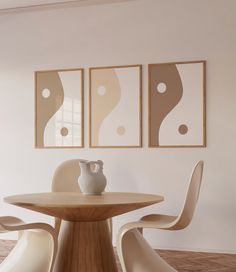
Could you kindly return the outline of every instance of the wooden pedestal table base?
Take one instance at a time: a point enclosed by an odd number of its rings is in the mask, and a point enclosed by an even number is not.
[[[112,243],[110,237],[108,228],[107,221],[83,222],[76,222],[62,221],[62,223],[59,235],[59,245],[58,252],[53,272],[63,272],[67,271],[74,272],[118,272],[114,253]]]

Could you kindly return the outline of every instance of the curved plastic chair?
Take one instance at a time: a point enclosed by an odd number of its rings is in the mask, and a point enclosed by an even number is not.
[[[8,216],[0,217],[0,233],[12,231],[19,231],[19,238],[17,243],[13,249],[0,265],[0,272],[47,272],[52,271],[57,249],[57,240],[54,228],[47,224],[43,223],[34,223],[26,224],[21,220],[15,217]]]
[[[126,272],[172,272],[177,271],[164,261],[150,246],[142,235],[142,228],[153,228],[167,230],[178,230],[186,228],[190,223],[192,219],[198,199],[201,184],[203,169],[203,161],[199,161],[194,168],[191,177],[187,194],[186,199],[181,212],[178,216],[174,216],[159,214],[153,214],[142,217],[139,221],[127,223],[120,229],[117,240],[117,249],[123,271]]]
[[[80,159],[72,159],[64,162],[59,165],[56,170],[53,177],[52,184],[52,192],[81,192],[78,182],[78,178],[79,178],[81,172],[79,164]],[[56,218],[55,221],[55,228],[57,232],[58,233],[60,229],[61,221],[60,219]],[[111,239],[112,237],[112,219],[108,219],[108,223]]]

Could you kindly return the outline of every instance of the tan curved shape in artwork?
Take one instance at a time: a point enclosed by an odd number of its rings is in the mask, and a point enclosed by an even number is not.
[[[62,105],[64,100],[64,92],[63,88],[58,72],[54,71],[49,71],[47,72],[37,72],[36,75],[36,146],[40,148],[44,147],[44,134],[45,128],[47,124],[50,119],[59,109]],[[49,96],[45,98],[42,94],[44,89],[49,90]]]
[[[149,66],[150,78],[149,96],[150,106],[150,131],[149,146],[159,146],[159,131],[162,123],[165,118],[172,110],[178,103],[182,97],[183,93],[183,88],[181,80],[179,73],[175,64],[158,64]],[[158,84],[165,84],[166,88],[163,92],[158,92],[157,88]]]
[[[105,68],[107,69],[92,69],[91,72],[91,109],[90,107],[91,115],[91,146],[99,146],[99,132],[101,125],[103,121],[115,107],[119,103],[121,96],[121,89],[118,78],[116,74],[115,69],[111,69]],[[98,92],[101,87],[103,92]]]

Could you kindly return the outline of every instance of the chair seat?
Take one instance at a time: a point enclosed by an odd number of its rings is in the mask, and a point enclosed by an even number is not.
[[[25,224],[23,223],[25,222],[20,219],[16,217],[10,216],[3,216],[1,217],[0,226],[0,233],[5,233],[10,231],[8,230],[4,227],[5,225],[13,227],[11,226],[17,226],[21,224]]]
[[[151,215],[147,215],[141,218],[140,221],[147,222],[155,222],[164,226],[164,225],[169,224],[173,222],[178,218],[177,216],[173,216],[161,214],[149,214]]]
[[[140,222],[145,223],[145,227],[148,228],[148,227],[153,228],[151,227],[162,229],[170,229],[174,224],[175,226],[176,219],[177,221],[178,216],[173,216],[161,214],[151,214],[146,216],[145,216],[140,219]],[[152,226],[153,225],[155,226]]]

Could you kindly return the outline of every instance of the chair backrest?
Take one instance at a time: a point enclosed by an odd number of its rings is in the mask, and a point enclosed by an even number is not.
[[[198,199],[201,185],[204,162],[203,161],[199,161],[194,168],[191,177],[188,189],[187,194],[184,205],[180,214],[176,220],[176,222],[173,227],[172,229],[176,230],[185,228],[189,225],[193,217],[196,206]]]
[[[80,159],[72,159],[64,162],[58,166],[54,174],[52,182],[52,192],[81,192],[80,188],[78,184],[78,179],[81,173],[79,163]]]
[[[55,171],[53,177],[51,190],[53,191],[51,192],[81,192],[78,182],[78,178],[79,178],[81,172],[79,163],[80,159],[72,159],[64,162],[59,165]],[[54,222],[55,229],[58,235],[60,228],[61,224],[61,220],[59,218],[55,218],[55,224]]]
[[[79,163],[82,159],[72,159],[64,162],[59,165],[56,170],[53,176],[52,185],[52,192],[81,192],[78,182],[78,179],[80,175],[81,171]],[[58,234],[60,229],[61,221],[59,218],[55,218],[55,228]],[[112,236],[112,219],[108,219],[108,225],[111,238]]]

